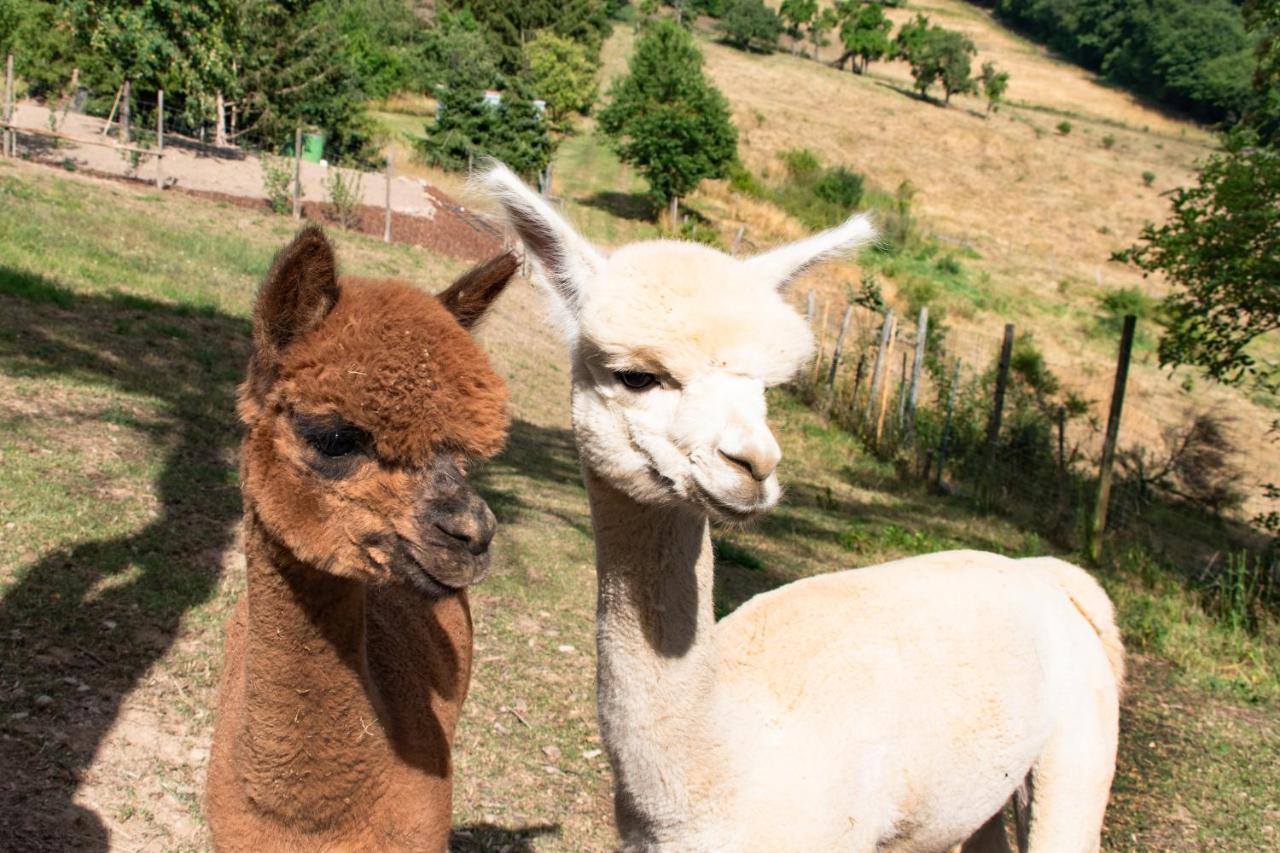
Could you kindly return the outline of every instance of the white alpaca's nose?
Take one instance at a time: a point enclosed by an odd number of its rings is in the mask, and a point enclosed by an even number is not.
[[[746,470],[757,481],[764,481],[772,475],[781,459],[781,450],[773,436],[766,428],[732,437],[737,440],[722,441],[718,449],[721,456],[727,461]]]

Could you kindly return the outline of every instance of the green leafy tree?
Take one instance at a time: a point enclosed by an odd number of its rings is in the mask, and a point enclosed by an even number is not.
[[[730,0],[720,22],[720,28],[730,43],[744,50],[753,48],[767,52],[774,49],[782,29],[782,24],[777,14],[760,0]]]
[[[593,63],[598,62],[599,50],[611,29],[605,0],[496,0],[453,0],[447,6],[456,11],[467,10],[492,33],[491,41],[500,71],[511,77],[522,73],[524,64],[523,47],[541,31],[548,29],[559,35],[581,43],[586,49]]]
[[[829,7],[822,10],[814,17],[809,29],[810,40],[813,50],[813,57],[817,60],[820,47],[825,46],[829,43],[826,37],[841,21],[835,8]]]
[[[1273,390],[1280,389],[1276,365],[1259,363],[1249,346],[1258,338],[1280,328],[1280,204],[1280,151],[1273,147],[1256,145],[1246,132],[1230,136],[1226,152],[1210,157],[1202,167],[1197,186],[1177,190],[1173,197],[1171,219],[1161,226],[1147,225],[1141,236],[1142,243],[1119,254],[1118,259],[1130,261],[1148,273],[1164,272],[1178,287],[1165,301],[1167,327],[1158,349],[1162,365],[1198,365],[1217,381],[1237,383],[1250,379]]]
[[[1177,288],[1165,299],[1166,328],[1158,349],[1162,365],[1197,365],[1218,381],[1234,384],[1248,382],[1272,391],[1280,391],[1280,365],[1260,361],[1252,346],[1257,339],[1280,329],[1280,156],[1280,139],[1264,109],[1227,134],[1223,152],[1210,157],[1201,167],[1196,186],[1177,190],[1172,197],[1172,216],[1163,226],[1147,225],[1138,244],[1116,255],[1148,273],[1163,272]],[[1261,0],[1249,5],[1250,21],[1258,38],[1255,84],[1264,98],[1280,86],[1280,3]]]
[[[434,26],[427,30],[413,48],[414,86],[421,91],[431,92],[451,80],[465,80],[471,86],[482,90],[497,87],[502,79],[489,32],[466,10],[456,13],[444,12],[438,15]]]
[[[998,70],[993,62],[987,62],[982,65],[980,79],[982,91],[987,101],[987,113],[995,110],[1002,101],[1007,90],[1010,77],[1009,73]]]
[[[594,64],[581,44],[548,31],[542,31],[525,46],[526,60],[528,69],[526,77],[530,90],[546,102],[548,115],[554,123],[563,123],[571,112],[588,113],[597,95]]]
[[[842,66],[846,58],[853,58],[852,69],[855,73],[864,74],[870,62],[882,59],[891,53],[893,45],[889,37],[892,25],[879,4],[864,4],[852,9],[842,23],[840,36],[846,52],[837,63]]]
[[[518,84],[503,91],[498,105],[486,100],[484,89],[467,80],[460,78],[450,82],[441,92],[437,117],[427,128],[427,136],[419,148],[427,162],[454,171],[467,171],[481,158],[489,156],[499,159],[527,180],[534,180],[543,172],[554,154],[555,146],[546,118],[537,110],[527,89]]]
[[[799,43],[806,31],[811,31],[812,24],[819,13],[818,0],[783,0],[779,10],[779,15],[785,26],[785,31],[793,40],[793,54],[797,52]]]
[[[944,105],[948,105],[953,94],[977,91],[977,82],[972,78],[970,57],[976,54],[976,48],[970,39],[960,33],[933,26],[928,29],[919,45],[909,58],[916,89],[927,99],[929,88],[937,82],[944,90]]]
[[[1257,95],[1249,88],[1252,68],[1251,41],[1238,0],[974,0],[994,8],[1002,20],[1116,84],[1207,121],[1232,121],[1251,109]],[[1242,5],[1264,5],[1272,0],[1252,0]]]
[[[910,63],[915,56],[920,53],[930,29],[929,19],[923,13],[917,13],[915,17],[901,26],[894,40],[893,58],[905,60]]]
[[[702,179],[724,177],[737,156],[737,132],[732,124],[727,99],[703,76],[703,58],[692,36],[673,21],[663,20],[653,24],[635,46],[627,74],[616,81],[610,91],[610,104],[599,113],[600,128],[610,137],[622,161],[635,165],[647,179],[652,197],[658,205],[669,204],[673,227],[677,219],[679,199],[691,192]]]

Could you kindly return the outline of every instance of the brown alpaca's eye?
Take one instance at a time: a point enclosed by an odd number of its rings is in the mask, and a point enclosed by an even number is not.
[[[656,378],[654,374],[634,371],[617,371],[615,376],[624,386],[632,390],[641,390],[646,389],[652,386],[656,383]]]
[[[327,430],[308,436],[309,443],[322,454],[329,457],[340,457],[349,455],[360,448],[363,434],[360,430],[353,428]]]

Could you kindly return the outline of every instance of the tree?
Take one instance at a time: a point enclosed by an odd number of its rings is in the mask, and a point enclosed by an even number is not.
[[[846,58],[853,57],[852,71],[861,74],[865,72],[870,61],[882,59],[891,52],[893,46],[888,36],[893,24],[886,16],[881,6],[876,3],[854,7],[845,18],[840,31],[841,40],[845,48],[845,53],[836,63],[842,67]]]
[[[901,26],[895,39],[892,57],[910,62],[920,52],[927,37],[930,27],[929,19],[923,13],[917,13],[915,17]]]
[[[536,108],[527,90],[519,84],[504,89],[497,104],[486,99],[484,89],[459,76],[450,81],[441,91],[437,116],[427,128],[427,136],[419,148],[429,163],[454,171],[466,171],[480,158],[490,156],[503,161],[515,172],[528,180],[533,180],[545,170],[554,153],[555,143],[550,134],[547,121]]]
[[[527,69],[526,78],[531,91],[546,102],[548,117],[556,124],[563,123],[571,112],[588,113],[596,97],[595,66],[581,44],[544,30],[525,46]]]
[[[628,73],[613,84],[610,91],[610,104],[599,113],[599,126],[610,138],[621,160],[635,165],[648,180],[651,196],[658,205],[669,204],[674,228],[680,199],[693,190],[702,179],[723,177],[737,156],[737,133],[731,121],[727,99],[703,76],[703,58],[692,36],[673,21],[663,20],[654,23],[638,42],[629,63]]]
[[[1256,145],[1248,133],[1239,132],[1229,137],[1226,153],[1211,156],[1202,167],[1197,186],[1176,190],[1171,219],[1162,226],[1147,225],[1141,236],[1142,244],[1119,253],[1116,258],[1134,263],[1147,273],[1164,272],[1178,288],[1164,301],[1168,325],[1158,347],[1161,365],[1194,365],[1204,369],[1215,380],[1231,384],[1249,380],[1273,390],[1280,389],[1276,364],[1260,364],[1249,348],[1253,340],[1280,328],[1280,204],[1280,151],[1273,147]]]
[[[443,12],[437,15],[435,26],[428,29],[414,49],[415,85],[421,91],[431,92],[449,80],[466,80],[469,85],[483,89],[495,88],[501,83],[502,76],[498,68],[496,55],[486,29],[466,10],[456,13]]]
[[[1007,90],[1010,76],[1008,72],[998,71],[993,62],[987,62],[982,65],[980,80],[983,93],[988,102],[987,111],[989,113],[997,108]]]
[[[960,33],[935,26],[930,26],[919,43],[911,48],[913,52],[909,59],[916,88],[926,99],[928,90],[934,83],[940,83],[944,90],[944,105],[948,105],[953,94],[976,91],[977,85],[971,76],[970,57],[976,53],[976,48],[971,40]]]
[[[819,13],[817,0],[783,0],[779,10],[779,16],[785,24],[785,31],[793,40],[793,54],[798,51],[799,41],[803,36],[805,28],[811,28],[812,24]]]
[[[744,50],[754,48],[768,52],[775,48],[782,26],[778,16],[772,9],[764,5],[763,0],[731,0],[720,22],[720,28],[725,34],[729,42]]]
[[[594,65],[598,60],[600,48],[611,29],[604,0],[496,0],[467,0],[448,4],[450,8],[468,11],[492,33],[491,43],[500,69],[509,76],[518,75],[523,69],[524,58],[523,47],[540,31],[549,29],[558,35],[582,43]]]
[[[1260,362],[1250,347],[1257,339],[1280,328],[1280,199],[1280,136],[1268,110],[1263,107],[1227,134],[1223,152],[1212,156],[1202,165],[1196,186],[1175,191],[1171,218],[1162,226],[1147,225],[1138,244],[1116,255],[1149,273],[1163,272],[1177,288],[1164,301],[1167,323],[1158,351],[1162,365],[1197,365],[1218,381],[1231,384],[1247,382],[1272,391],[1280,390],[1280,365]],[[1264,104],[1280,87],[1280,1],[1254,0],[1245,8],[1257,38],[1255,84]]]

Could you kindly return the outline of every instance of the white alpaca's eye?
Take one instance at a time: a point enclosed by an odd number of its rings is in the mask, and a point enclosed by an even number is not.
[[[632,390],[642,390],[653,386],[656,382],[655,374],[633,371],[616,371],[615,376],[623,385]]]

